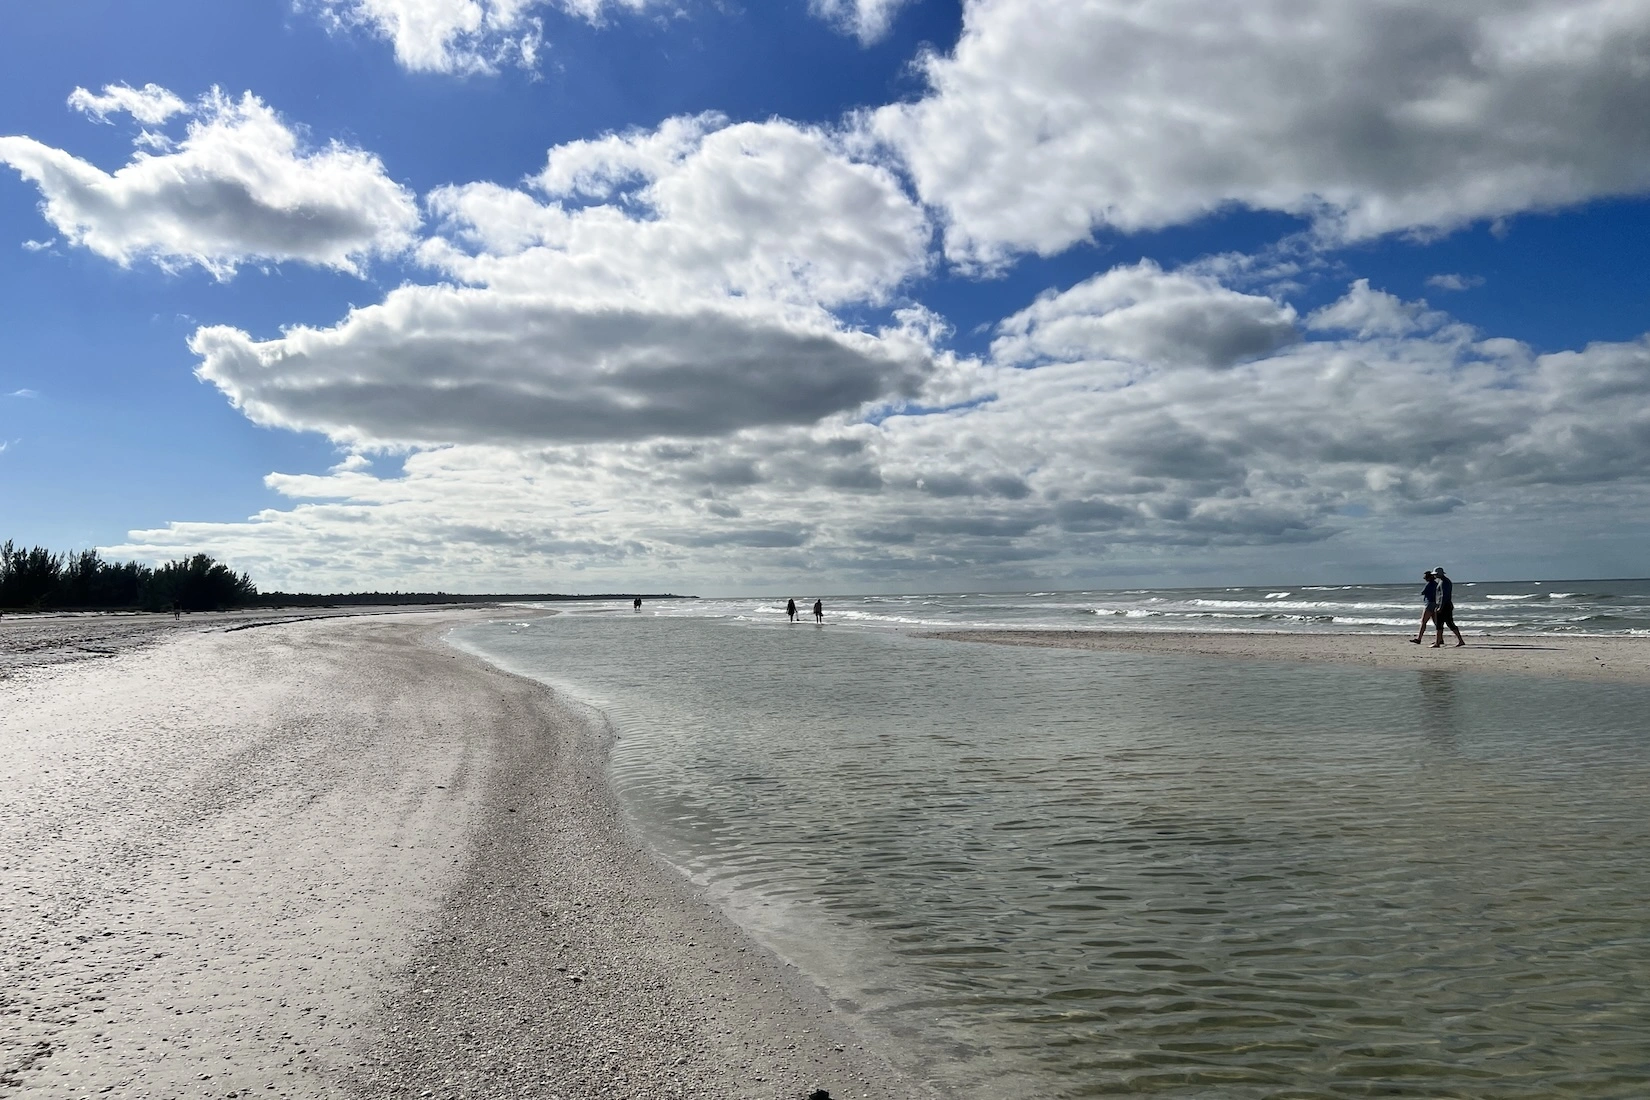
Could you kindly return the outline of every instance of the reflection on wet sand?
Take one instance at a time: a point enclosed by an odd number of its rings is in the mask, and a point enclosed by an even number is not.
[[[1416,673],[1419,686],[1421,727],[1427,737],[1440,747],[1455,748],[1458,725],[1457,706],[1456,702],[1458,673],[1446,670],[1425,670]]]

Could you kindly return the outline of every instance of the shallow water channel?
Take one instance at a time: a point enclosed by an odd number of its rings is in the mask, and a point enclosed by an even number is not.
[[[975,645],[869,630],[593,612],[466,629],[455,640],[596,707],[618,731],[612,775],[640,830],[739,919],[806,971],[904,1064],[965,1096],[1338,1097],[1644,1097],[1650,1075],[1650,688]]]

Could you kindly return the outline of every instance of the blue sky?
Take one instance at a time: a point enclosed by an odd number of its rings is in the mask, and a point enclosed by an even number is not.
[[[271,587],[765,591],[799,581],[837,590],[1405,579],[1439,559],[1474,577],[1643,575],[1650,464],[1650,8],[1593,0],[1429,4],[1262,0],[1241,9],[1211,0],[823,0],[744,6],[693,0],[264,0],[137,5],[69,1],[10,12],[0,43],[0,537],[156,559],[205,549]]]

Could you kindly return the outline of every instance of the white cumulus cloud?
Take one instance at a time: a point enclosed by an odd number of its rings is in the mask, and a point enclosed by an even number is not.
[[[730,126],[703,118],[672,121],[659,129],[553,149],[532,193],[487,183],[442,189],[429,200],[442,235],[425,243],[422,259],[458,283],[403,287],[327,329],[298,327],[263,342],[233,327],[203,326],[192,339],[201,373],[259,423],[322,431],[343,442],[370,446],[552,442],[716,435],[759,424],[807,424],[841,410],[912,395],[932,367],[926,342],[900,327],[873,333],[845,327],[826,306],[878,300],[927,261],[928,222],[887,170],[853,160],[829,133],[779,122]],[[585,202],[562,204],[575,191]]]
[[[699,592],[780,587],[802,573],[860,589],[1092,575],[1118,565],[1156,573],[1208,561],[1210,551],[1273,573],[1355,544],[1359,554],[1412,537],[1429,546],[1467,530],[1488,546],[1537,524],[1562,525],[1650,505],[1650,338],[1543,355],[1357,281],[1341,300],[1297,327],[1289,304],[1243,294],[1201,275],[1132,264],[1038,300],[1000,325],[997,358],[961,361],[931,350],[947,408],[927,389],[900,412],[847,406],[821,415],[730,417],[707,434],[619,432],[479,441],[413,451],[398,474],[378,476],[356,459],[320,475],[272,475],[268,484],[293,502],[241,524],[186,524],[134,534],[127,552],[159,557],[196,547],[224,555],[269,584],[358,587],[363,575],[403,587],[437,587],[462,574],[480,588],[628,587],[628,577]],[[1176,318],[1214,318],[1202,331],[1245,331],[1257,339],[1174,341],[1159,302]],[[537,376],[575,399],[600,371],[560,366]],[[935,321],[914,315],[901,338],[919,345]],[[682,376],[696,392],[722,393],[691,367]],[[641,422],[655,415],[651,395],[632,395]],[[531,375],[509,367],[487,380],[513,384]],[[454,389],[455,408],[474,397]],[[622,364],[613,387],[629,384]]]
[[[420,220],[414,195],[388,177],[378,157],[337,142],[311,149],[271,108],[249,92],[237,100],[214,91],[195,105],[184,137],[162,153],[136,152],[130,162],[111,174],[67,152],[23,136],[0,137],[0,160],[40,187],[43,214],[66,240],[123,265],[145,258],[169,268],[198,265],[222,278],[243,262],[295,260],[357,273],[370,256],[397,253],[410,245]]]
[[[966,0],[964,32],[953,53],[923,58],[928,94],[875,112],[868,125],[903,156],[922,196],[947,215],[947,252],[960,262],[996,264],[1017,251],[1060,252],[1103,226],[1131,231],[1187,222],[1231,205],[1301,214],[1334,239],[1358,239],[1396,231],[1443,232],[1471,221],[1650,190],[1650,6],[1618,0],[1382,0],[1153,0]]]
[[[473,262],[440,247],[425,253],[461,278],[507,279],[523,274],[542,280],[551,274],[540,265],[553,264],[559,278],[673,286],[680,292],[716,292],[833,304],[877,298],[927,266],[931,230],[924,214],[887,169],[859,160],[830,132],[780,121],[729,125],[716,115],[668,120],[658,128],[563,145],[551,151],[544,171],[532,182],[552,201],[541,206],[526,194],[487,186],[447,189],[432,196],[432,207],[448,216],[454,238],[482,250]],[[569,209],[560,202],[567,198],[601,200],[597,206]],[[514,255],[532,245],[530,258]]]
[[[1153,261],[1143,260],[1136,265],[1114,268],[1066,291],[1046,295],[1035,304],[1002,322],[992,355],[1001,362],[1105,356],[1167,367],[1186,364],[1219,368],[1269,353],[1297,339],[1294,308],[1268,298],[1227,289],[1210,276],[1180,272],[1166,273]]]
[[[294,328],[276,340],[256,342],[237,329],[204,327],[191,339],[191,349],[203,359],[199,372],[258,423],[323,431],[339,440],[370,445],[569,441],[720,434],[757,423],[811,423],[832,412],[916,389],[925,364],[876,338],[753,309],[702,304],[673,309],[641,301],[586,304],[479,288],[407,287],[395,290],[383,304],[358,309],[332,330]]]
[[[1342,298],[1312,313],[1307,320],[1308,327],[1318,330],[1343,330],[1353,332],[1362,338],[1381,336],[1402,336],[1424,330],[1437,328],[1448,320],[1447,314],[1428,309],[1426,301],[1407,302],[1388,292],[1372,288],[1367,278],[1355,281]]]

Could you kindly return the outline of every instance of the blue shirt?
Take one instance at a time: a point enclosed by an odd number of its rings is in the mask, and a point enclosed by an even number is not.
[[[1424,588],[1422,593],[1425,603],[1429,607],[1434,606],[1438,587],[1437,580],[1429,580]]]

